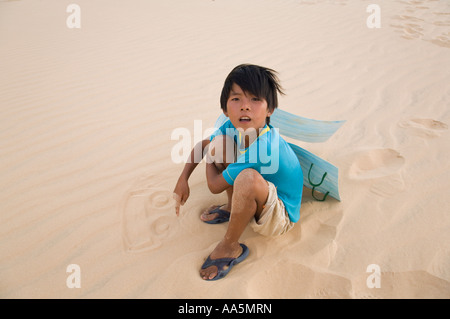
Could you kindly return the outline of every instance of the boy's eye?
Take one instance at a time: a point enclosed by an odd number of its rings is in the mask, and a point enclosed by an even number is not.
[[[256,97],[254,97],[253,96],[252,101],[261,101],[261,99]]]
[[[232,97],[231,101],[239,101],[239,98],[235,98],[237,97],[233,98]]]

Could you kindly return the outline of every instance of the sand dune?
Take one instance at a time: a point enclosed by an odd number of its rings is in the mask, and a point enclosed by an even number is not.
[[[449,131],[450,117],[450,7],[447,1],[377,1],[381,9],[381,29],[371,29],[366,26],[368,1],[322,0],[294,1],[238,0],[148,1],[75,1],[81,7],[81,29],[69,29],[66,24],[68,1],[0,1],[0,155],[0,298],[450,298],[450,197]],[[214,283],[202,281],[197,270],[226,231],[226,225],[206,225],[198,219],[203,208],[226,201],[225,195],[210,195],[205,182],[203,163],[190,178],[191,196],[177,219],[171,194],[183,165],[174,163],[170,153],[178,141],[170,138],[175,128],[187,128],[194,138],[194,120],[202,120],[202,133],[211,127],[220,113],[219,94],[227,73],[240,63],[260,64],[277,70],[287,95],[280,98],[281,109],[303,116],[323,120],[348,120],[326,144],[295,143],[339,166],[341,201],[316,202],[305,189],[300,221],[288,234],[275,239],[265,238],[247,228],[241,239],[250,249],[250,256],[223,280]],[[66,266],[78,264],[81,271],[81,288],[68,288]],[[368,266],[376,264],[381,271],[379,288],[368,287]]]

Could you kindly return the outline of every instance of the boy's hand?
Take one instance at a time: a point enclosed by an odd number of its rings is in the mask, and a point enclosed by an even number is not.
[[[176,185],[173,193],[173,197],[176,202],[176,203],[175,207],[177,216],[179,216],[180,209],[180,205],[184,205],[188,198],[190,192],[188,182],[185,178],[181,177],[180,177]]]

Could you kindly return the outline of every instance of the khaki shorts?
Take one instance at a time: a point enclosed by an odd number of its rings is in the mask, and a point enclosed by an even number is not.
[[[283,202],[279,199],[277,194],[277,190],[274,184],[270,182],[267,182],[269,187],[269,193],[267,201],[260,216],[258,220],[254,219],[251,222],[251,226],[255,232],[257,232],[265,236],[275,237],[283,234],[289,231],[296,223],[291,222]]]

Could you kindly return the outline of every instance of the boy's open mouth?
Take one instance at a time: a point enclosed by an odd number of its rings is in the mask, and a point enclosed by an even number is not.
[[[245,116],[242,117],[238,120],[241,122],[250,122],[251,120],[249,117]]]

